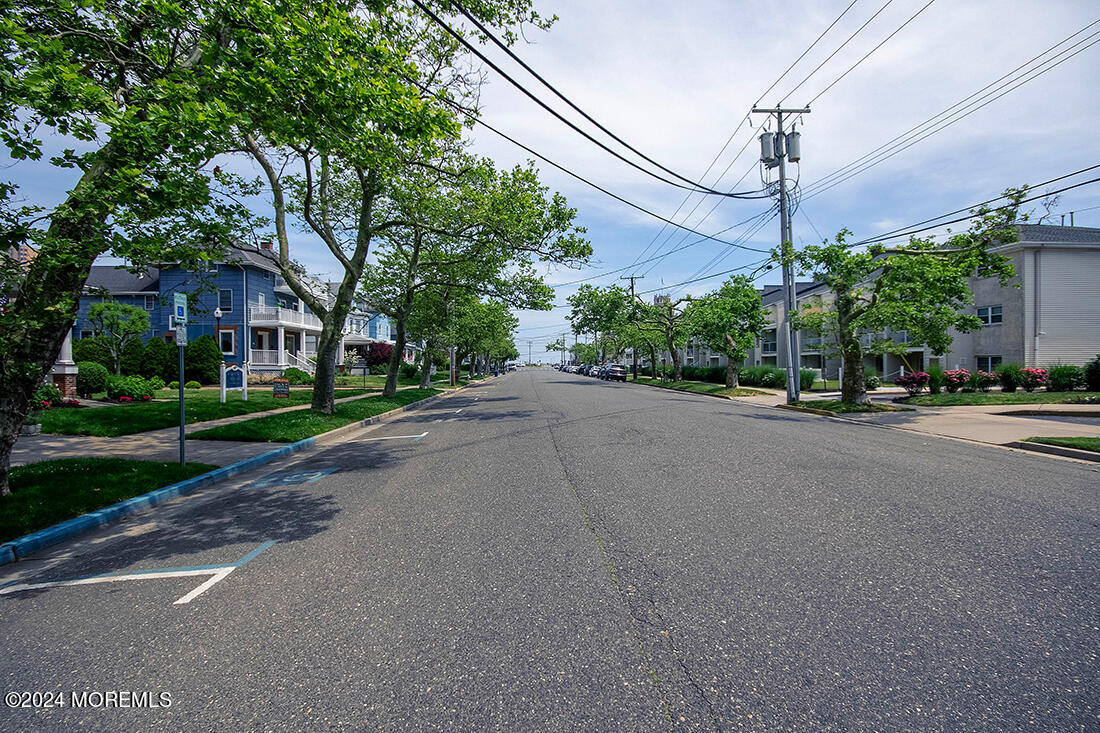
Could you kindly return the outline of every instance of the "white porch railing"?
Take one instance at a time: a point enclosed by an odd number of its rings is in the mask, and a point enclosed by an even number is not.
[[[307,372],[312,376],[315,372],[315,363],[309,360],[300,352],[289,352],[285,352],[286,362],[289,366],[297,368]]]
[[[279,353],[277,350],[264,350],[252,349],[250,352],[250,363],[254,366],[277,366],[280,364]]]
[[[322,322],[314,315],[276,306],[252,306],[250,310],[250,320],[252,325],[269,324],[302,326],[318,330],[322,329]]]

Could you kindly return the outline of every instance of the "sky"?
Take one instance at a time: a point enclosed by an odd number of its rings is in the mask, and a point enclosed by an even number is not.
[[[812,108],[798,121],[803,159],[788,169],[802,196],[791,223],[794,244],[816,243],[846,227],[862,240],[998,196],[1006,187],[1045,181],[1100,163],[1100,138],[1095,133],[1100,105],[1095,81],[1099,75],[1100,7],[1086,0],[789,0],[784,4],[739,0],[534,0],[539,13],[559,16],[549,31],[527,29],[512,50],[587,113],[628,143],[676,173],[718,190],[758,190],[762,187],[757,130],[767,117],[749,114],[753,105]],[[778,272],[758,271],[767,251],[779,242],[779,221],[767,213],[772,200],[739,200],[689,193],[639,172],[595,146],[532,102],[490,70],[481,97],[484,120],[572,172],[656,214],[756,251],[717,242],[669,226],[536,159],[542,182],[568,199],[595,252],[583,270],[545,268],[546,281],[557,286],[553,311],[520,311],[516,342],[523,357],[556,361],[544,346],[569,330],[567,299],[582,278],[595,285],[628,284],[617,278],[634,273],[638,292],[699,295],[717,287],[727,275],[705,276],[730,270],[759,274],[759,284],[778,283]],[[7,166],[6,177],[21,183],[27,201],[51,205],[72,185],[63,172],[20,163]],[[635,158],[585,121],[496,48],[484,47],[482,52],[564,116],[627,157]],[[1063,193],[1051,222],[1075,210],[1075,224],[1100,227],[1100,183]],[[479,126],[470,131],[473,150],[508,168],[533,156]],[[897,153],[890,147],[865,159],[874,165],[828,189],[832,174],[932,118],[914,137],[945,126]],[[324,247],[304,233],[294,233],[293,252],[314,273],[334,275],[336,264]],[[1100,169],[1037,189],[1043,192],[1100,176]],[[953,114],[936,116],[996,81]],[[1019,71],[1013,70],[1059,43],[1055,49]]]

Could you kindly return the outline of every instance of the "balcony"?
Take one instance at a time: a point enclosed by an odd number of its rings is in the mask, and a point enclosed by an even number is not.
[[[250,326],[284,326],[303,328],[309,330],[320,331],[322,327],[321,320],[314,315],[276,306],[251,306],[250,311]]]
[[[818,337],[801,338],[801,351],[805,353],[820,353],[822,346],[822,338]]]

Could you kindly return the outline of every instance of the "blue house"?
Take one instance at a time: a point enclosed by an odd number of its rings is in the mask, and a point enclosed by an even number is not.
[[[236,250],[222,261],[210,265],[206,272],[198,272],[170,263],[136,273],[114,266],[93,266],[80,301],[75,332],[80,339],[93,335],[87,316],[89,304],[107,298],[144,308],[150,312],[151,329],[143,339],[161,338],[171,344],[176,340],[172,304],[176,293],[186,293],[190,299],[188,337],[193,340],[204,334],[213,336],[218,343],[226,363],[242,365],[252,372],[280,373],[291,366],[313,373],[318,339],[323,326],[287,285],[268,255],[270,244],[264,243],[259,250]],[[361,306],[354,308],[346,321],[340,352],[346,347],[362,349],[372,341],[390,341],[390,319]],[[331,294],[331,286],[318,282],[318,293]]]

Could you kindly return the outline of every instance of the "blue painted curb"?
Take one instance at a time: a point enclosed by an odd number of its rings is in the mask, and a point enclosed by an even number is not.
[[[197,476],[193,478],[134,497],[96,511],[71,519],[0,545],[0,565],[12,563],[37,551],[85,532],[158,505],[177,497],[189,494],[200,488],[310,447],[316,442],[316,437],[311,437]]]

